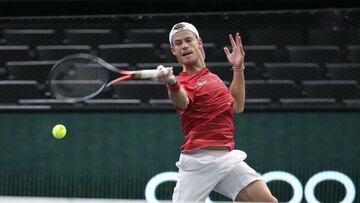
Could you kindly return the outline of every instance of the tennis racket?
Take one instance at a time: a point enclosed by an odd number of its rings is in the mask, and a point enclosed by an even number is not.
[[[54,97],[65,102],[81,102],[93,98],[101,93],[105,89],[112,85],[119,83],[122,81],[136,79],[154,79],[155,81],[160,72],[167,74],[168,69],[159,67],[155,69],[132,71],[116,68],[99,57],[90,54],[80,53],[81,54],[68,55],[57,62],[52,68],[49,74],[49,78],[48,79],[51,92]]]

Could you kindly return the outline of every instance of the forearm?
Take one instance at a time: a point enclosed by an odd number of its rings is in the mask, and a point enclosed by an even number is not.
[[[243,112],[245,103],[245,80],[243,71],[234,71],[233,75],[233,79],[230,86],[230,92],[234,100],[233,107],[234,114],[235,113],[239,113]]]
[[[179,108],[185,109],[188,105],[189,104],[189,100],[187,96],[186,92],[182,86],[178,83],[176,81],[176,85],[168,85],[168,91],[169,97],[172,103]]]
[[[175,75],[173,74],[172,67],[165,67],[161,66],[157,68],[160,70],[160,74],[158,75],[156,79],[157,81],[166,83],[168,92],[169,98],[173,104],[179,108],[186,109],[189,103],[189,99],[187,96],[185,89],[180,85],[176,79]]]
[[[173,104],[179,108],[185,109],[188,105],[189,104],[189,100],[184,89],[183,88],[179,88],[181,89],[177,92],[172,91],[168,91],[170,100],[171,100]]]

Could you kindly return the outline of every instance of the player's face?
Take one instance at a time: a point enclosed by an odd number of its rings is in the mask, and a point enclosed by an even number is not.
[[[193,64],[197,62],[199,60],[203,59],[203,57],[201,57],[201,53],[200,49],[202,48],[202,44],[201,40],[197,38],[195,34],[190,31],[183,31],[175,34],[172,39],[172,43],[173,47],[172,46],[171,50],[173,54],[177,58],[180,63],[187,65]]]

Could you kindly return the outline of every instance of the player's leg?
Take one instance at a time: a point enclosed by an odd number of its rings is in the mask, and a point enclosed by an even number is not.
[[[200,161],[199,160],[208,158],[206,154],[181,154],[179,161],[176,164],[179,169],[179,174],[177,182],[174,191],[172,199],[173,203],[188,202],[205,202],[205,200],[208,196],[217,183],[216,172],[213,167],[213,163],[207,163],[205,164]],[[199,157],[195,156],[201,156]]]
[[[257,172],[249,166],[243,161],[233,168],[233,169],[225,178],[218,183],[214,189],[214,191],[218,192],[231,199],[235,201],[245,201],[266,202],[277,202],[276,198],[272,196],[270,191],[265,183]]]
[[[179,170],[179,175],[178,180],[174,189],[172,200],[173,203],[177,203],[198,202],[205,202],[206,198],[208,197],[214,186],[214,184],[209,184],[206,182],[204,182],[204,178],[201,177],[200,174],[192,175],[181,173]]]
[[[235,201],[244,201],[263,202],[278,202],[278,201],[271,193],[265,182],[261,180],[258,180],[251,183],[238,193],[238,194],[235,199]]]

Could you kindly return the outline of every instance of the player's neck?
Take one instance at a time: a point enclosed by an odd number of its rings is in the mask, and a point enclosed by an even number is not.
[[[201,62],[194,63],[196,64],[188,65],[183,64],[183,71],[189,73],[187,74],[192,74],[196,73],[206,67],[205,62],[203,61],[199,61]]]

